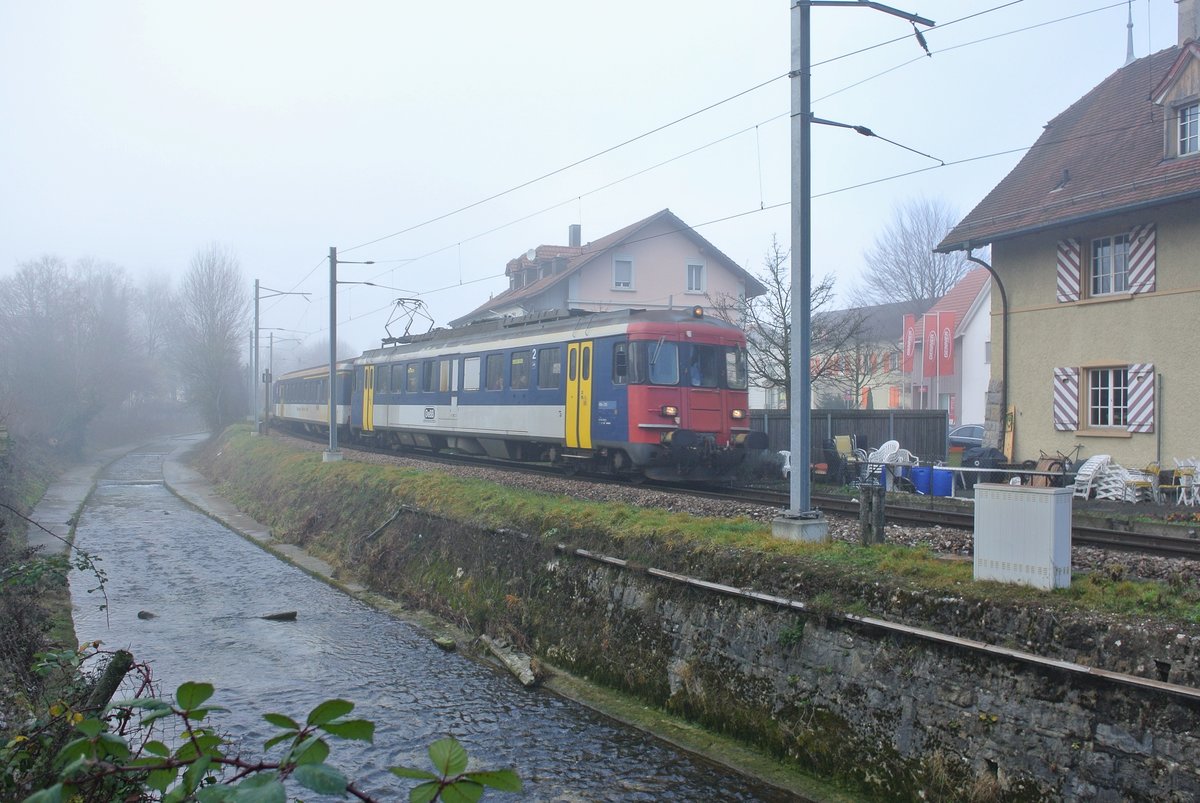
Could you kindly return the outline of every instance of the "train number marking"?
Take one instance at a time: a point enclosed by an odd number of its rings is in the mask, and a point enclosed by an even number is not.
[[[425,407],[423,412],[424,420],[431,421],[436,419],[436,407]]]

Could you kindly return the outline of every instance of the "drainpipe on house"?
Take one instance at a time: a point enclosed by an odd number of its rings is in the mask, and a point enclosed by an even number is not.
[[[966,248],[968,260],[986,269],[994,280],[1000,293],[1002,304],[1002,386],[1000,412],[1000,434],[998,446],[1002,447],[1005,439],[1007,418],[1009,379],[1009,337],[1008,314],[1009,310],[1006,292],[1001,278],[990,264],[973,255],[973,248],[967,243]],[[1012,458],[1016,456],[1015,437]]]

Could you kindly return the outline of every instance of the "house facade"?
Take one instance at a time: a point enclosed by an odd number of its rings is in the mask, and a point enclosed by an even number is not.
[[[899,302],[820,313],[812,317],[814,351],[810,361],[810,375],[812,379],[812,395],[815,407],[850,409],[912,409],[903,366],[902,342],[897,336],[906,317],[923,312],[932,302]]]
[[[999,389],[1011,411],[1015,459],[1038,458],[1039,451],[1111,455],[1117,463],[1139,467],[1154,461],[1171,467],[1172,460],[1200,454],[1200,341],[1196,323],[1200,316],[1200,56],[1196,0],[1179,2],[1179,45],[1127,64],[1050,122],[1027,156],[941,242],[938,251],[970,250],[991,244],[993,266],[1006,287],[1009,309],[1006,317],[993,300],[991,377],[998,385],[1007,360],[1008,387]],[[998,348],[1007,326],[1009,354]]]
[[[460,326],[478,320],[558,309],[603,311],[626,308],[659,309],[704,306],[710,297],[752,297],[765,291],[761,283],[673,213],[668,208],[592,242],[582,245],[580,227],[571,226],[567,246],[541,245],[512,260],[505,266],[510,288],[449,325]]]
[[[983,267],[969,271],[941,298],[924,312],[905,316],[901,331],[903,406],[907,409],[945,409],[950,426],[984,423],[986,400],[990,377],[991,331],[990,311],[991,276]]]

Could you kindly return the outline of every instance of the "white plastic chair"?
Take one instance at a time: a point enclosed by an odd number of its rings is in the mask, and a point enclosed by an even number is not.
[[[1103,472],[1094,480],[1095,496],[1096,500],[1103,500],[1129,502],[1136,502],[1137,494],[1129,484],[1131,474],[1128,470],[1118,464],[1110,463]]]
[[[1096,478],[1111,462],[1111,455],[1094,455],[1082,463],[1075,473],[1073,497],[1087,499],[1091,496]]]

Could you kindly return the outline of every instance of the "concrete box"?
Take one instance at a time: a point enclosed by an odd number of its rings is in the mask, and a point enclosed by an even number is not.
[[[1071,578],[1071,544],[1072,488],[1045,488],[988,483],[975,485],[974,558],[974,580],[991,580],[1028,585],[1044,589],[1069,587]]]

